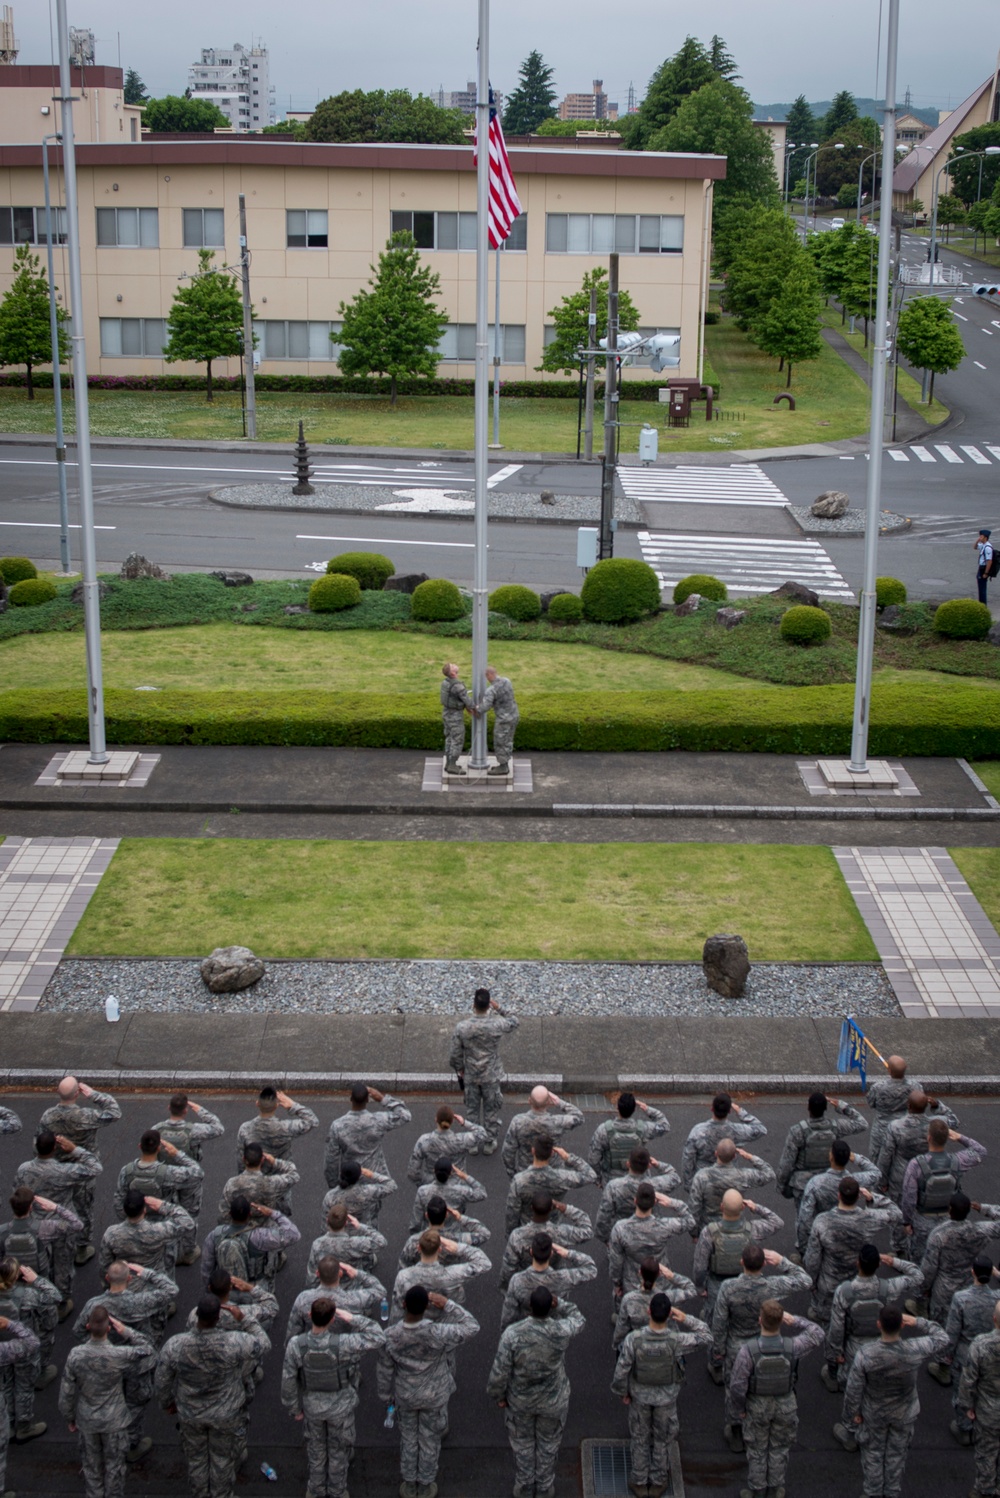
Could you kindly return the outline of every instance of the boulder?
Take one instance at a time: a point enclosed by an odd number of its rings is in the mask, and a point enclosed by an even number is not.
[[[556,503],[554,492],[550,490],[542,490],[540,493],[540,503],[547,506],[554,506]]]
[[[282,608],[285,615],[299,615],[308,614],[310,611],[306,605],[287,605]]]
[[[986,637],[987,643],[1000,648],[1000,621],[992,626]]]
[[[235,945],[215,949],[200,965],[200,973],[208,988],[214,993],[225,993],[238,991],[252,986],[264,976],[266,965],[245,946]]]
[[[741,936],[733,934],[718,934],[707,938],[703,950],[703,970],[707,984],[714,991],[728,998],[737,998],[743,995],[746,979],[751,968],[746,943]]]
[[[840,518],[845,515],[850,507],[850,497],[841,491],[831,490],[820,494],[810,508],[811,515],[817,518],[832,520]]]
[[[82,606],[84,595],[84,585],[82,581],[76,584],[71,592],[70,599],[71,603]],[[109,590],[108,583],[98,580],[98,598],[101,602],[108,596]]]
[[[684,601],[676,605],[674,609],[674,613],[677,618],[696,613],[701,601],[701,595],[692,592]]]
[[[539,594],[542,612],[547,613],[552,600],[570,590],[564,588]]]
[[[418,585],[428,580],[429,575],[424,573],[407,573],[401,574],[397,573],[389,577],[383,585],[383,591],[394,591],[410,595],[412,595]]]
[[[797,603],[816,607],[820,606],[819,595],[813,590],[804,585],[788,580],[779,587],[771,592],[769,596],[781,599],[790,599]]]
[[[254,579],[250,574],[240,570],[217,570],[210,573],[211,576],[221,581],[226,587],[235,587],[253,585]]]
[[[724,606],[716,611],[716,621],[727,629],[732,629],[745,620],[747,611],[738,609],[728,606]]]
[[[135,553],[130,553],[121,566],[120,575],[123,580],[151,579],[170,580],[170,574],[166,572],[157,565],[150,562],[145,556]]]
[[[1,576],[0,578],[0,614],[4,613],[8,607],[8,589]]]

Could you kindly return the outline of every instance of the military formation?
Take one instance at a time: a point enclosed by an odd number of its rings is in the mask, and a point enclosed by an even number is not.
[[[502,1297],[499,1337],[485,1391],[502,1415],[513,1458],[513,1498],[554,1498],[577,1339],[587,1323],[575,1300],[580,1287],[608,1274],[609,1392],[627,1407],[632,1493],[657,1498],[668,1490],[682,1425],[677,1401],[696,1360],[716,1386],[722,1443],[747,1461],[742,1498],[784,1498],[798,1425],[797,1378],[809,1354],[830,1396],[833,1438],[858,1461],[864,1498],[899,1498],[919,1409],[921,1370],[952,1391],[951,1435],[974,1472],[971,1498],[996,1498],[1000,1488],[1000,1281],[990,1251],[1000,1232],[1000,1207],[971,1199],[965,1186],[987,1152],[894,1056],[859,1108],[815,1092],[785,1140],[777,1170],[747,1147],[768,1134],[764,1122],[721,1092],[682,1146],[679,1170],[662,1158],[671,1126],[664,1111],[624,1091],[581,1155],[570,1150],[584,1114],[540,1083],[503,1130],[503,1039],[519,1026],[481,988],[452,1035],[450,1061],[465,1101],[436,1108],[431,1127],[413,1139],[406,1175],[415,1195],[390,1284],[381,1204],[399,1189],[386,1161],[385,1136],[414,1122],[408,1105],[359,1081],[327,1130],[322,1203],[296,1201],[295,1141],[321,1125],[316,1112],[268,1085],[236,1135],[235,1158],[212,1224],[205,1223],[203,1150],[222,1149],[223,1123],[203,1105],[178,1092],[161,1121],[143,1131],[111,1190],[114,1220],[97,1238],[94,1193],[102,1187],[101,1132],[122,1118],[117,1100],[67,1076],[38,1121],[29,1158],[14,1171],[9,1219],[0,1225],[0,1493],[6,1497],[7,1448],[47,1434],[34,1409],[36,1393],[59,1379],[58,1412],[78,1441],[86,1498],[121,1498],[132,1466],[154,1446],[143,1424],[153,1402],[175,1418],[193,1496],[230,1498],[247,1457],[253,1400],[274,1344],[284,1334],[279,1399],[304,1436],[310,1498],[346,1498],[363,1387],[398,1433],[400,1498],[435,1498],[450,1403],[462,1381],[462,1347],[481,1333],[466,1297],[471,1282],[494,1275]],[[488,1193],[469,1168],[473,1157],[499,1152],[508,1181],[501,1252],[477,1214]],[[281,1279],[307,1220],[314,1225],[304,1287]],[[201,1293],[185,1324],[171,1331],[184,1269],[200,1277]],[[104,1289],[75,1308],[74,1273],[95,1257]],[[768,1246],[786,1219],[759,1198],[766,1192],[794,1222],[796,1247],[787,1258]],[[52,1359],[56,1327],[75,1313],[74,1344],[61,1370]],[[694,1246],[690,1279],[670,1265],[682,1242]],[[0,1107],[0,1134],[20,1133],[21,1119]],[[806,1315],[792,1313],[785,1299],[809,1294]],[[578,1202],[586,1190],[598,1201],[595,1219]],[[869,1155],[851,1147],[867,1133]]]

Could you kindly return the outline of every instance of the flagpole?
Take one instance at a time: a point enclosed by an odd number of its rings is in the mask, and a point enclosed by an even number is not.
[[[493,414],[492,447],[497,449],[501,446],[499,434],[500,428],[500,385],[501,347],[500,322],[501,246],[497,245],[495,252],[495,299],[493,377]]]
[[[487,510],[488,442],[488,277],[489,255],[488,224],[490,156],[489,141],[489,0],[479,0],[478,78],[476,116],[477,122],[477,240],[476,267],[476,350],[474,412],[475,486],[475,523],[472,654],[473,696],[478,703],[486,690],[485,672],[488,661]],[[470,769],[482,770],[488,767],[486,716],[473,715]]]

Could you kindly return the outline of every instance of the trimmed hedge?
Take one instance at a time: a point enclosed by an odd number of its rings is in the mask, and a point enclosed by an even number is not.
[[[759,752],[816,755],[846,754],[850,748],[854,688],[851,683],[820,687],[749,689],[739,691],[519,693],[521,717],[517,739],[519,750]],[[107,739],[114,744],[245,744],[392,747],[436,751],[440,749],[440,707],[435,694],[288,692],[163,692],[154,695],[111,689],[105,695]],[[945,692],[928,685],[888,684],[873,690],[869,746],[873,754],[1000,758],[1000,693],[961,689]],[[29,689],[0,692],[0,740],[40,743],[86,743],[88,727],[86,690]]]
[[[495,589],[489,596],[489,610],[497,612],[517,622],[530,622],[539,618],[541,614],[541,601],[538,594],[526,586],[514,584],[507,584]]]
[[[935,631],[949,638],[959,640],[973,640],[984,639],[992,626],[992,616],[988,606],[972,599],[964,598],[943,602],[934,613],[933,624]]]
[[[56,586],[48,579],[35,577],[22,580],[11,587],[8,594],[8,602],[13,607],[36,607],[53,601],[57,596]]]
[[[580,594],[584,616],[588,621],[614,624],[636,621],[660,607],[660,584],[655,571],[646,563],[637,559],[621,557],[601,560],[588,571]]]
[[[411,617],[415,620],[426,622],[451,622],[462,618],[466,612],[460,591],[452,581],[443,579],[429,579],[417,585],[411,597]]]
[[[832,632],[832,622],[829,614],[821,608],[807,605],[796,605],[786,611],[780,621],[781,638],[791,643],[804,646],[824,641],[829,638]]]
[[[680,580],[675,586],[673,592],[673,600],[675,604],[683,603],[691,594],[696,593],[703,598],[722,603],[726,601],[728,596],[726,585],[714,576],[706,574],[692,574]]]
[[[361,600],[361,586],[355,577],[343,574],[327,573],[315,581],[310,587],[308,597],[308,608],[315,613],[333,613],[358,605]]]
[[[905,585],[898,579],[888,576],[876,577],[876,602],[878,609],[893,605],[901,605],[907,602],[907,591]]]
[[[396,573],[395,564],[388,558],[381,554],[369,552],[356,551],[341,554],[331,559],[327,564],[326,573],[344,575],[355,578],[362,590],[373,591],[381,591],[387,579]]]
[[[556,595],[550,601],[547,613],[548,620],[558,623],[575,624],[581,622],[583,617],[582,603],[578,596],[569,592]]]
[[[0,580],[10,587],[22,581],[35,579],[37,575],[37,569],[34,563],[27,558],[15,556],[0,557]]]

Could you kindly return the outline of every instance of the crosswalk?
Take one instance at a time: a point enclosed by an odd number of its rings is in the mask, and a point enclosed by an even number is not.
[[[638,538],[643,557],[656,571],[662,588],[669,589],[682,578],[697,573],[707,573],[725,583],[729,593],[736,595],[767,593],[788,580],[806,585],[826,599],[853,602],[855,595],[822,546],[816,541],[752,537],[728,538],[717,535],[698,536],[685,533],[674,534],[654,531],[639,531]]]
[[[931,464],[941,461],[947,464],[962,464],[968,461],[975,465],[990,465],[991,461],[1000,464],[1000,445],[983,443],[981,447],[969,444],[958,444],[958,449],[947,443],[925,445],[911,445],[907,448],[889,448],[888,452],[891,459],[898,463],[910,462],[914,458],[918,463]]]
[[[642,467],[634,460],[618,467],[618,477],[625,495],[633,500],[644,503],[703,504],[726,506],[780,507],[787,504],[787,498],[775,482],[757,464],[734,464],[722,467],[710,466]]]

